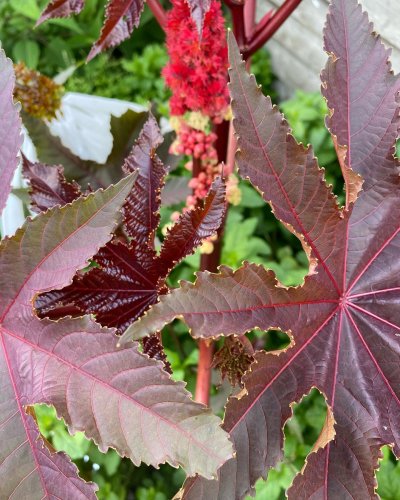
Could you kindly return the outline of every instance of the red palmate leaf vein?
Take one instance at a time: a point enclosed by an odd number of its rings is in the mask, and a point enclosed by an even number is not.
[[[221,461],[221,458],[210,449],[200,442],[195,439],[192,435],[177,425],[163,417],[162,415],[152,411],[152,409],[144,406],[138,401],[134,400],[133,401],[129,395],[124,393],[112,386],[106,381],[98,378],[94,375],[86,371],[82,370],[82,368],[60,357],[52,351],[50,352],[43,348],[31,342],[27,339],[23,338],[3,327],[3,334],[5,333],[35,350],[37,350],[56,360],[61,364],[68,366],[72,371],[74,370],[84,376],[103,386],[107,389],[120,395],[120,397],[124,398],[138,406],[141,411],[145,411],[154,414],[168,426],[176,429],[191,441],[208,454]]]
[[[281,181],[274,168],[260,136],[256,125],[254,119],[244,87],[240,73],[236,65],[236,69],[241,87],[242,93],[248,109],[248,113],[252,122],[255,133],[260,149],[261,149],[279,188],[286,201],[289,209],[298,223],[302,233],[305,238],[326,272],[339,295],[341,294],[340,290],[335,279],[329,269],[325,261],[321,256],[318,250],[315,246],[308,233],[305,229],[283,186]]]
[[[26,421],[26,414],[21,404],[12,368],[7,349],[5,344],[4,337],[5,330],[0,325],[0,334],[2,346],[6,363],[10,379],[13,389],[21,418],[22,423],[24,427],[27,438],[29,442],[32,453],[33,458],[36,465],[42,486],[44,492],[48,491],[47,490],[45,483],[39,464],[37,456],[35,451],[34,444],[31,439],[28,427]]]
[[[254,311],[262,309],[289,307],[300,306],[314,304],[318,305],[320,304],[327,303],[338,304],[338,300],[321,299],[317,300],[303,301],[299,302],[271,304],[265,305],[264,304],[256,306],[248,307],[242,307],[239,309],[233,309],[231,308],[227,310],[207,311],[198,312],[196,311],[191,311],[185,314],[192,316],[198,315],[213,314],[237,313],[249,311]]]
[[[379,255],[391,242],[397,235],[400,231],[400,227],[399,227],[388,240],[385,241],[376,253],[372,256],[361,271],[353,280],[353,281],[349,287],[348,289],[349,293],[354,287],[359,280],[364,274]]]
[[[97,216],[99,212],[112,203],[119,194],[118,192],[113,196],[105,203],[100,206],[99,209],[94,212],[82,225],[78,227],[64,239],[57,244],[54,248],[43,257],[40,261],[27,275],[13,298],[10,303],[5,309],[0,319],[0,324],[4,321],[9,311],[16,302],[18,297],[22,291],[29,280],[34,274],[42,265],[45,262],[60,248],[72,237],[86,226]],[[78,217],[78,212],[76,212],[75,217]]]
[[[259,399],[263,394],[275,381],[288,366],[295,360],[314,339],[333,317],[337,313],[341,306],[338,306],[328,317],[322,324],[298,350],[281,368],[273,377],[263,388],[258,395],[247,408],[245,412],[241,414],[240,418],[232,427],[229,431],[231,434],[235,428],[246,416],[252,409]],[[272,356],[275,354],[268,354]]]
[[[353,303],[349,302],[348,305],[378,320],[386,324],[391,327],[396,329],[400,331],[400,326],[398,326],[384,319],[357,305]]]
[[[366,296],[375,295],[384,293],[388,293],[396,291],[400,291],[400,287],[395,287],[393,288],[384,289],[373,291],[360,293],[352,295],[349,296],[348,299],[352,299]]]
[[[398,397],[394,391],[389,381],[382,370],[378,362],[373,354],[370,349],[358,327],[351,314],[350,314],[347,309],[345,311],[351,322],[364,347],[376,368],[393,397],[400,407],[400,401]]]

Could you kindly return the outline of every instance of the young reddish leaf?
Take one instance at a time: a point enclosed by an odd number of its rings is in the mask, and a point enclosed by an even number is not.
[[[56,290],[40,295],[37,299],[35,305],[41,317],[47,316],[55,319],[65,316],[66,307],[69,314],[75,314],[91,313],[96,315],[97,321],[106,326],[115,327],[121,332],[127,327],[151,305],[157,301],[158,296],[163,290],[163,283],[159,283],[159,267],[152,250],[144,251],[134,243],[127,245],[118,241],[109,243],[97,253],[94,259],[98,266],[83,274],[78,274],[74,279],[71,285],[61,290]]]
[[[156,148],[161,144],[163,139],[154,117],[151,114],[123,167],[126,173],[137,171],[137,180],[126,200],[123,209],[125,231],[133,240],[128,244],[118,241],[110,242],[93,258],[99,267],[95,267],[85,274],[77,275],[71,285],[61,290],[56,290],[39,296],[36,302],[36,306],[41,317],[48,316],[54,319],[70,314],[94,313],[103,326],[116,327],[118,331],[123,331],[152,304],[156,302],[159,294],[166,291],[160,265],[153,247],[152,239],[159,222],[160,193],[167,170],[155,153]]]
[[[175,264],[194,251],[201,243],[203,239],[215,234],[221,224],[221,219],[224,215],[226,190],[224,181],[219,177],[214,180],[211,186],[208,194],[204,201],[203,206],[198,206],[191,210],[184,212],[168,232],[161,249],[160,256],[161,265],[165,266],[166,270],[170,270]]]
[[[196,214],[195,218],[188,214],[187,225],[192,220],[197,220],[198,227],[196,232],[188,235],[189,225],[183,226],[178,222],[179,232],[186,230],[186,235],[192,237],[191,245],[183,245],[175,257],[172,251],[159,256],[149,247],[137,245],[134,240],[128,245],[117,241],[108,243],[94,258],[98,266],[85,273],[76,276],[71,285],[61,290],[56,290],[40,295],[37,299],[35,305],[41,317],[60,318],[66,314],[87,313],[95,314],[98,321],[103,325],[115,327],[121,333],[136,319],[140,316],[167,291],[165,280],[174,263],[174,259],[180,260],[205,238],[214,233],[221,223],[225,209],[224,194],[226,185],[218,179],[215,184],[217,190],[209,195],[207,208],[194,210]]]
[[[18,107],[13,103],[13,94],[15,79],[13,68],[11,60],[7,58],[3,50],[0,47],[0,215],[4,207],[11,189],[11,182],[19,161],[17,157],[22,142],[21,129],[21,122],[18,111]]]
[[[37,163],[30,162],[23,154],[23,174],[25,178],[29,180],[30,186],[30,197],[33,210],[39,213],[57,205],[64,205],[73,201],[81,195],[81,191],[79,185],[75,182],[70,183],[65,179],[63,167],[60,165],[52,166],[36,162]]]
[[[323,77],[328,103],[334,110],[328,124],[337,136],[337,143],[345,168],[364,177],[364,189],[356,196],[353,176],[343,173],[354,201],[339,210],[309,149],[296,144],[287,125],[268,99],[263,97],[254,79],[247,74],[232,35],[230,41],[232,107],[239,148],[237,158],[241,175],[250,179],[271,205],[276,216],[300,238],[310,258],[310,272],[301,287],[287,289],[277,282],[273,272],[247,262],[236,273],[224,267],[219,274],[200,273],[194,285],[186,283],[166,296],[124,334],[122,341],[137,338],[159,329],[174,317],[183,317],[195,337],[242,334],[255,327],[262,329],[280,328],[292,337],[290,347],[278,353],[259,352],[244,379],[245,390],[229,400],[223,425],[235,444],[236,456],[219,470],[219,481],[208,481],[201,478],[189,479],[179,496],[186,499],[242,498],[253,489],[255,482],[283,457],[283,426],[292,414],[291,405],[316,386],[326,397],[329,419],[321,438],[288,492],[289,498],[376,498],[374,476],[382,446],[389,443],[400,456],[400,380],[398,367],[400,360],[400,268],[398,256],[400,245],[400,191],[399,164],[392,154],[399,124],[398,87],[380,42],[355,0],[334,0],[330,9],[325,37],[331,57]],[[352,79],[358,79],[362,63],[370,80],[368,85],[357,86]],[[374,92],[381,97],[364,100],[363,95],[376,82],[380,83]],[[338,106],[342,98],[348,100],[346,117]]]
[[[163,362],[164,368],[168,373],[172,374],[172,369],[170,364],[168,360],[161,341],[161,333],[157,333],[146,337],[142,341],[143,349],[143,353],[148,355],[150,358],[159,360]]]
[[[37,26],[49,19],[58,18],[64,18],[69,16],[72,14],[78,14],[82,9],[84,5],[84,0],[51,0],[47,6],[43,11],[38,21],[37,22]]]
[[[93,46],[88,56],[88,61],[94,58],[97,54],[106,49],[118,45],[130,36],[134,28],[138,27],[140,21],[140,17],[144,7],[144,0],[109,0],[106,9],[105,21],[101,33],[100,37]]]
[[[116,328],[120,334],[153,304],[157,302],[159,296],[167,292],[165,280],[172,267],[195,249],[204,239],[214,234],[221,224],[225,210],[225,183],[220,179],[215,180],[204,206],[185,213],[172,229],[164,244],[159,257],[153,248],[153,238],[159,221],[160,193],[167,170],[155,153],[155,149],[162,143],[162,137],[155,120],[151,115],[123,167],[126,172],[138,171],[138,177],[123,207],[125,232],[133,239],[127,244],[116,240],[107,244],[94,258],[98,266],[83,274],[78,274],[71,285],[61,290],[54,290],[39,296],[35,305],[41,317],[60,318],[67,314],[74,315],[91,312],[102,325]]]
[[[124,223],[127,234],[139,245],[146,245],[152,248],[154,235],[160,220],[159,210],[161,201],[160,194],[168,171],[154,151],[163,143],[163,137],[155,119],[151,113],[143,128],[135,145],[123,166],[123,170],[128,173],[138,170],[138,178],[123,207]]]

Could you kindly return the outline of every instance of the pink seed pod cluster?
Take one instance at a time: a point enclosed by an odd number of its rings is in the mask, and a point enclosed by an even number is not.
[[[217,138],[216,134],[212,133],[207,134],[203,131],[197,130],[183,123],[182,123],[177,134],[177,138],[171,147],[171,152],[177,154],[183,154],[204,161],[217,161],[217,153],[215,149],[214,144]]]

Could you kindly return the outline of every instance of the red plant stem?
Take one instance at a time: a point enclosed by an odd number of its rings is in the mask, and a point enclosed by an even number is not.
[[[271,10],[267,12],[257,24],[254,28],[252,33],[248,39],[248,40],[253,38],[259,35],[266,27],[270,21],[274,14],[274,9],[271,9]]]
[[[147,0],[147,3],[154,16],[162,29],[165,31],[166,21],[166,17],[167,17],[166,13],[161,4],[158,0]]]
[[[197,376],[195,394],[195,400],[208,406],[210,402],[210,393],[211,379],[212,367],[211,367],[213,358],[214,348],[212,341],[209,341],[201,339],[198,343],[199,347],[199,359]]]
[[[198,343],[199,347],[199,358],[195,394],[195,400],[209,406],[212,368],[211,366],[213,360],[214,346],[212,340],[206,340],[200,339]],[[214,243],[213,253],[209,254],[201,254],[200,270],[203,271],[217,272],[221,260],[222,244],[222,234],[224,224],[222,224],[218,234],[218,238]],[[225,121],[216,126],[214,130],[217,136],[216,147],[219,162],[225,161],[227,152],[228,144],[230,123]],[[196,177],[201,169],[201,161],[193,158],[193,176]]]
[[[250,38],[252,36],[255,25],[256,4],[256,0],[246,0],[245,4],[244,5],[244,24],[245,30],[246,40]]]
[[[264,28],[260,30],[256,27],[254,36],[252,39],[248,40],[243,55],[246,60],[249,57],[265,44],[275,33],[298,6],[302,0],[286,0],[278,10],[274,14],[266,24]]]
[[[231,12],[234,33],[237,42],[242,52],[245,49],[246,43],[245,23],[244,16],[244,2],[239,0],[225,0],[226,5],[227,5]]]

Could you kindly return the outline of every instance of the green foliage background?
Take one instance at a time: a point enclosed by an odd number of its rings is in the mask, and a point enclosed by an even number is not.
[[[103,54],[87,65],[84,60],[100,31],[104,13],[104,0],[86,0],[86,6],[80,15],[71,19],[50,21],[33,30],[34,25],[47,0],[0,0],[0,39],[6,52],[17,62],[22,60],[31,68],[53,77],[66,70],[74,70],[65,83],[66,90],[81,92],[128,100],[140,103],[152,102],[159,115],[168,116],[168,92],[160,75],[167,58],[163,40],[163,34],[147,9],[143,13],[141,25],[132,38],[111,53]],[[165,465],[158,470],[143,466],[136,468],[126,459],[121,459],[113,450],[104,455],[80,433],[70,436],[63,423],[56,418],[54,410],[42,405],[35,408],[42,432],[57,450],[65,450],[78,466],[83,477],[99,484],[99,499],[167,500],[176,493],[184,479],[184,472]],[[287,285],[300,284],[307,271],[307,260],[298,240],[277,221],[258,193],[246,182],[240,181],[242,200],[239,206],[231,207],[227,221],[221,262],[237,269],[244,260],[260,263],[274,270],[281,281]],[[326,412],[324,397],[314,389],[294,410],[294,415],[285,428],[285,457],[283,463],[270,472],[268,480],[257,482],[257,499],[277,500],[282,499],[295,474],[300,471],[323,425]],[[319,94],[298,91],[291,100],[280,103],[297,139],[305,144],[312,144],[321,166],[325,167],[327,181],[331,183],[340,201],[343,202],[343,185],[331,138],[324,126],[326,104]],[[165,329],[164,340],[167,354],[174,371],[174,378],[187,381],[189,390],[194,391],[198,354],[197,347],[182,323],[176,322]],[[400,469],[389,449],[385,447],[378,477],[380,497],[385,500],[400,500]],[[277,97],[273,86],[275,81],[268,52],[262,50],[253,58],[252,69],[265,94],[269,94],[276,103]],[[255,332],[249,336],[265,349],[277,349],[287,346],[288,337],[280,332]],[[181,279],[193,280],[200,258],[198,253],[186,259],[172,274],[169,284],[174,285]],[[220,378],[215,374],[212,396],[213,409],[221,415],[229,387],[225,383],[218,389]],[[162,224],[168,223],[172,212],[183,207],[179,204],[162,208]],[[181,166],[173,175],[188,174]]]

